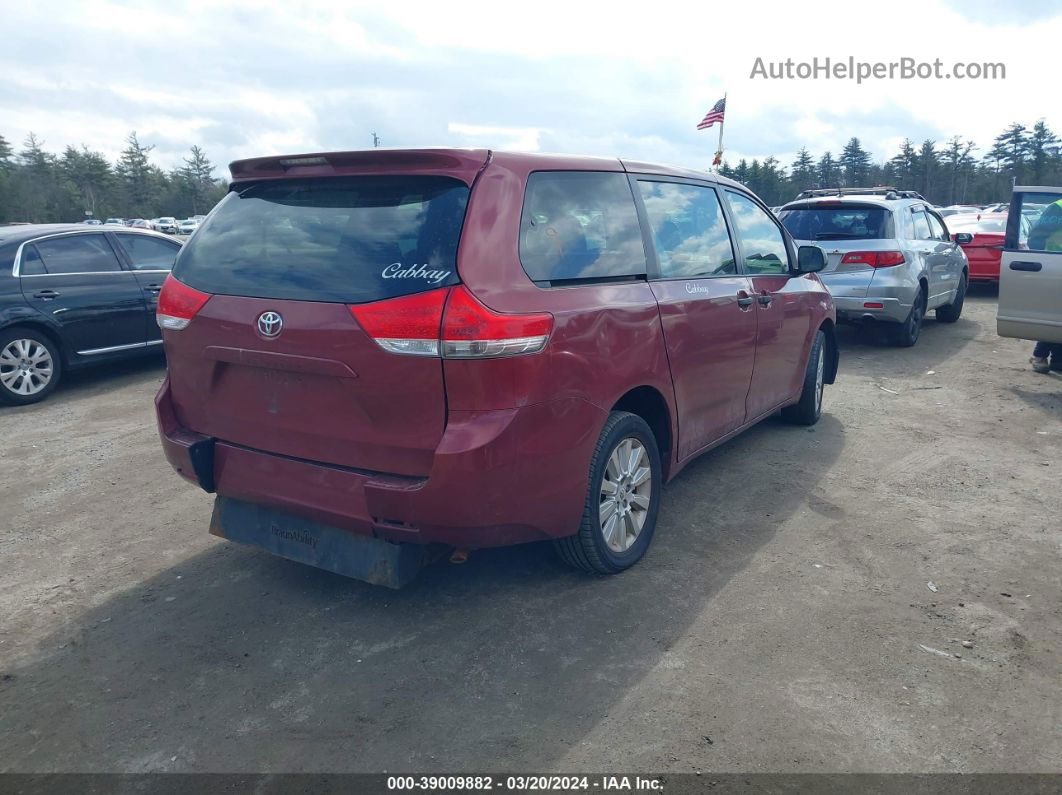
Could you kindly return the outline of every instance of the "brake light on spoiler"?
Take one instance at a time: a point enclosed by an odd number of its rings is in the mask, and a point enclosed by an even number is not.
[[[905,263],[904,255],[899,251],[853,251],[845,254],[841,260],[841,264],[862,264],[873,268],[892,267]]]
[[[349,309],[360,326],[383,349],[396,354],[466,359],[499,357],[538,352],[544,348],[553,327],[553,316],[547,313],[507,314],[496,312],[482,305],[465,286],[459,286],[353,306]]]

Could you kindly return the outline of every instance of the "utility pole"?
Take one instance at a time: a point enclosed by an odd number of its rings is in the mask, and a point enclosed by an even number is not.
[[[372,133],[373,140],[373,144],[374,148],[378,148],[380,145],[380,138],[374,130]]]

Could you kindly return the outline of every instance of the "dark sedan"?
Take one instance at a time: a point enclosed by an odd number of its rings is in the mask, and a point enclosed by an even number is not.
[[[154,315],[159,290],[180,249],[180,243],[164,235],[148,231],[116,227],[89,227],[74,224],[0,226],[0,403],[22,405],[42,400],[57,386],[65,370],[156,351],[161,341]]]

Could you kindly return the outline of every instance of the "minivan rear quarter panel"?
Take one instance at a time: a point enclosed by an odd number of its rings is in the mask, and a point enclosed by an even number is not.
[[[559,160],[555,170],[544,156],[498,153],[478,180],[472,194],[457,260],[460,277],[484,304],[499,312],[550,312],[556,320],[548,348],[540,355],[474,362],[446,359],[444,366],[450,409],[484,409],[526,405],[555,399],[580,398],[608,411],[627,390],[640,386],[656,388],[668,403],[672,419],[671,383],[655,297],[646,281],[539,287],[526,275],[519,261],[520,220],[527,180],[532,171],[552,170],[624,172],[619,161],[593,158]]]

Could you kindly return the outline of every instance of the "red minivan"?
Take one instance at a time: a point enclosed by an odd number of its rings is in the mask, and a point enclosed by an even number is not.
[[[769,210],[740,184],[711,174],[613,159],[444,149],[328,153],[235,161],[231,189],[183,249],[157,303],[170,371],[155,401],[166,458],[182,476],[217,494],[210,531],[293,559],[373,582],[399,586],[435,551],[553,540],[565,561],[591,572],[616,573],[640,560],[652,538],[664,484],[694,458],[778,410],[793,422],[813,424],[820,415],[823,384],[833,382],[838,364],[833,301],[816,274],[825,258],[818,246],[797,247]]]

